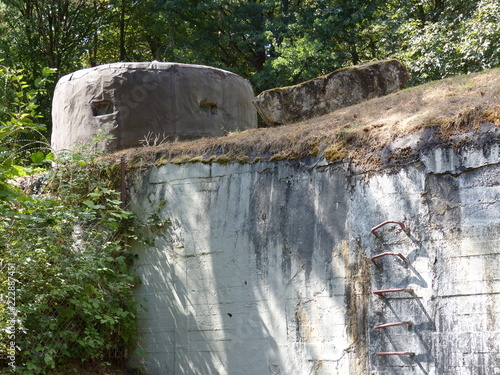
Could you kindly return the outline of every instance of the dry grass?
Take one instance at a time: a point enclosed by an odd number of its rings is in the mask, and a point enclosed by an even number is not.
[[[500,126],[500,68],[479,73],[447,79],[412,88],[336,111],[326,115],[298,123],[272,128],[254,129],[215,138],[206,138],[185,142],[173,142],[154,147],[146,147],[126,150],[112,154],[111,158],[118,158],[125,154],[133,166],[154,164],[200,162],[211,163],[274,161],[286,159],[318,158],[325,157],[327,161],[334,162],[346,159],[361,166],[371,168],[385,164],[391,160],[408,161],[423,145],[450,143],[455,135],[473,132],[480,124],[488,121]]]

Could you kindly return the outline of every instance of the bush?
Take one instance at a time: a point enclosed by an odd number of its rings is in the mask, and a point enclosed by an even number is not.
[[[45,374],[56,373],[58,369],[68,370],[68,364],[120,362],[125,358],[130,344],[136,337],[136,317],[140,307],[133,295],[133,289],[139,280],[128,272],[134,258],[127,251],[127,243],[132,235],[133,215],[122,207],[118,192],[112,187],[113,173],[108,164],[101,160],[93,147],[59,156],[53,164],[50,152],[42,153],[39,148],[29,155],[19,151],[23,146],[16,141],[21,134],[39,130],[34,112],[22,112],[6,116],[0,129],[0,139],[4,145],[0,160],[0,180],[4,194],[0,196],[0,281],[2,297],[0,301],[0,365],[21,374]],[[49,169],[37,178],[36,191],[29,194],[13,184],[11,178],[44,167]]]

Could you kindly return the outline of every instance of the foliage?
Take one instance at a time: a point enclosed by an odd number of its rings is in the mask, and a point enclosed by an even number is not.
[[[500,66],[500,53],[498,44],[500,40],[500,3],[495,0],[481,0],[478,4],[472,17],[464,20],[462,30],[459,47],[461,52],[463,72],[479,71],[487,68],[491,68]]]
[[[104,0],[64,0],[60,1],[46,0],[4,0],[5,8],[3,16],[6,37],[16,36],[16,45],[11,46],[9,66],[21,61],[26,70],[36,74],[46,66],[50,67],[59,71],[66,71],[81,67],[80,56],[92,45],[94,35],[101,25],[105,24],[109,2]]]
[[[44,77],[36,80],[36,88],[31,88],[25,80],[24,72],[20,70],[14,70],[5,66],[0,66],[1,91],[0,108],[0,199],[13,199],[15,190],[6,182],[7,179],[22,176],[26,173],[24,165],[30,158],[34,165],[43,161],[47,155],[40,154],[40,148],[46,149],[47,144],[43,142],[43,133],[46,129],[45,125],[39,122],[40,116],[37,111],[38,107],[37,100],[39,96],[45,92],[44,87],[53,71],[47,68],[43,70]]]
[[[138,278],[128,272],[134,258],[126,251],[128,242],[132,237],[133,214],[124,209],[118,193],[112,188],[113,172],[92,145],[78,151],[58,156],[53,163],[50,156],[38,150],[31,154],[31,164],[23,166],[22,161],[27,156],[18,140],[19,135],[38,130],[35,108],[25,103],[21,105],[15,101],[9,108],[19,108],[18,112],[6,111],[0,134],[5,149],[0,160],[0,175],[4,193],[0,200],[0,282],[2,293],[0,304],[0,364],[11,371],[13,362],[19,374],[47,374],[62,368],[67,370],[75,363],[113,362],[124,358],[131,342],[136,338],[136,316],[140,308],[133,295],[133,288],[138,282]],[[11,178],[33,171],[33,161],[42,166],[53,165],[50,169],[36,177],[28,187],[14,186]],[[25,97],[18,92],[36,94],[36,90],[31,91],[23,84],[14,88],[26,91],[13,91],[15,98]],[[9,78],[15,83],[23,81],[18,71]],[[15,347],[15,361],[7,357]]]
[[[500,40],[500,4],[495,0],[486,0],[458,2],[451,1],[443,1],[440,8],[422,8],[418,18],[413,18],[400,10],[395,17],[397,26],[392,28],[390,32],[395,32],[399,37],[398,50],[394,51],[393,56],[405,62],[412,74],[413,84],[418,84],[450,76],[469,73],[500,66],[500,50],[498,44]]]
[[[202,64],[228,69],[249,79],[257,91],[293,84],[330,72],[338,68],[373,59],[398,58],[408,66],[415,84],[457,74],[463,74],[500,65],[499,30],[500,19],[497,0],[285,0],[168,0],[4,0],[0,5],[0,54],[9,64],[25,68],[29,82],[39,75],[43,66],[56,67],[59,76],[80,68],[118,61],[171,61]],[[49,119],[49,93],[43,102],[41,113]]]

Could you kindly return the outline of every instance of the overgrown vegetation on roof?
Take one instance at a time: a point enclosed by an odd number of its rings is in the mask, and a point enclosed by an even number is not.
[[[496,130],[500,124],[500,68],[474,74],[441,80],[405,90],[383,97],[375,99],[302,122],[273,128],[263,128],[231,133],[223,137],[168,142],[157,146],[131,149],[113,154],[111,158],[126,157],[130,167],[167,164],[172,163],[177,164],[193,162],[216,163],[242,162],[247,163],[311,158],[316,159],[325,158],[327,162],[349,161],[365,168],[376,168],[390,163],[411,161],[422,149],[457,143],[456,136],[463,135],[460,144],[476,141],[474,135],[481,126],[489,126]]]

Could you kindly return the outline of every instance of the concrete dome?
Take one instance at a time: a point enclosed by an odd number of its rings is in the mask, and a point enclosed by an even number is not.
[[[57,83],[53,99],[52,112],[53,125],[52,146],[55,151],[70,148],[81,142],[89,142],[93,136],[102,131],[110,132],[116,138],[105,148],[109,151],[139,146],[147,135],[169,136],[169,140],[177,139],[189,139],[207,136],[220,136],[229,131],[257,128],[257,114],[252,102],[254,97],[253,90],[249,82],[236,74],[223,70],[205,66],[174,63],[155,62],[149,63],[115,63],[77,71],[61,78]]]

